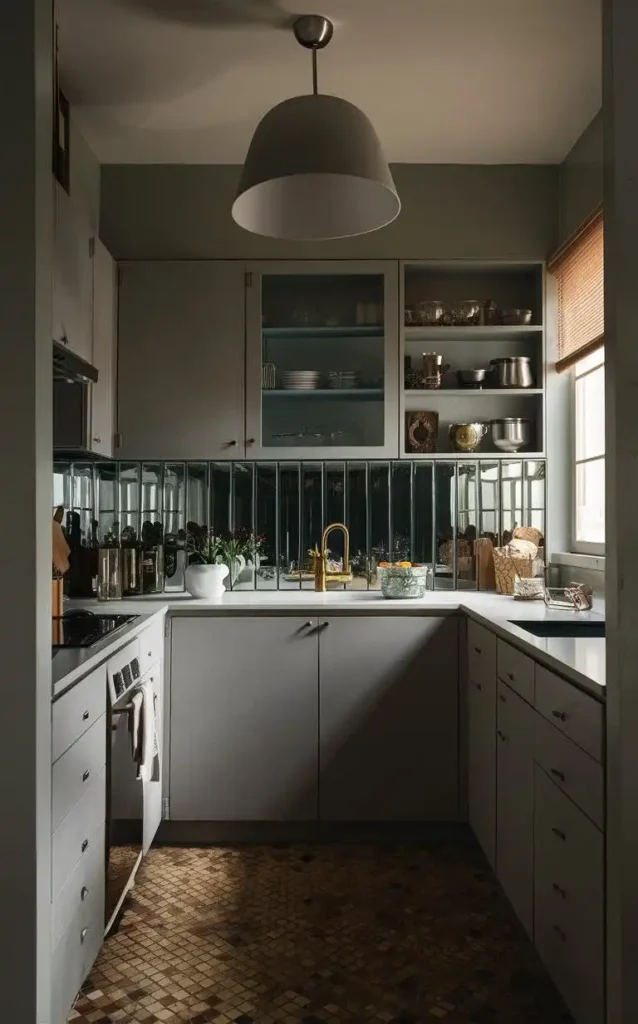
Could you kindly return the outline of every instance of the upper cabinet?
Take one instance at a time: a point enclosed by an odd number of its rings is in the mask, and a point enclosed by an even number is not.
[[[199,459],[242,459],[245,454],[244,398],[245,279],[243,263],[230,261],[170,261],[123,264],[119,270],[118,429],[120,437],[119,458],[176,460]]]
[[[249,457],[283,459],[380,458],[398,457],[398,268],[396,262],[298,261],[291,263],[275,261],[248,265],[246,280],[246,348],[247,453]]]
[[[93,261],[93,344],[92,361],[98,371],[98,382],[91,387],[91,427],[88,446],[97,454],[112,458],[115,426],[117,319],[117,281],[116,266],[108,251],[100,240],[96,238]]]
[[[92,268],[93,236],[89,221],[81,206],[75,202],[56,181],[55,189],[54,277],[53,292],[53,339],[67,346],[79,356],[90,362],[92,358],[92,299],[93,291]]]

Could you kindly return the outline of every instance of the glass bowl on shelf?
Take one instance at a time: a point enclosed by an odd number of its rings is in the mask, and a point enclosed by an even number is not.
[[[438,326],[442,324],[445,310],[443,303],[439,300],[425,300],[418,304],[415,311],[417,323],[424,326]]]
[[[461,301],[455,305],[452,311],[453,324],[457,326],[467,326],[478,325],[480,320],[481,303],[475,299],[469,299]]]

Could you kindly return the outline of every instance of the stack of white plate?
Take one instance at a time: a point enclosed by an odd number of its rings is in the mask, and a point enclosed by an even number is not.
[[[353,371],[333,371],[328,374],[329,387],[335,389],[356,389],[359,385],[359,374]]]
[[[288,371],[283,371],[281,377],[281,385],[283,390],[313,390],[318,389],[320,385],[321,375],[319,371],[311,370],[290,370]]]

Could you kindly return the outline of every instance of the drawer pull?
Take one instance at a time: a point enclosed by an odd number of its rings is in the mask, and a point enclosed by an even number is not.
[[[482,684],[478,683],[476,683],[474,684],[477,690],[482,691]]]
[[[567,717],[566,713],[558,710],[552,710],[552,716],[564,722],[565,722]]]
[[[479,647],[474,646],[476,647],[474,647],[475,653],[476,653],[480,655],[482,654],[482,649]]]
[[[149,660],[152,656],[152,653],[153,652],[149,651],[147,656],[148,656]]]
[[[561,896],[564,901],[567,897],[566,890],[557,883],[555,881],[552,885],[553,890]]]
[[[567,937],[565,931],[557,925],[553,925],[553,931],[560,937],[562,941],[565,941]]]
[[[510,672],[507,673],[507,678],[511,681],[513,682],[515,677],[514,678],[514,674]]]
[[[80,940],[82,944],[83,944],[85,940],[88,933],[88,927],[86,927],[81,930],[80,936]]]
[[[82,715],[83,721],[87,721],[89,719],[90,715],[90,714],[89,710],[85,710]]]
[[[87,898],[89,894],[89,889],[85,886],[84,885],[81,889],[80,897],[82,902],[84,902]]]
[[[85,769],[82,775],[82,781],[84,782],[88,781],[88,780],[90,776],[90,769]]]
[[[565,774],[561,771],[551,767],[550,771],[552,775],[560,781],[563,782],[565,781]]]
[[[497,733],[501,741],[505,742],[507,741],[507,737],[501,730],[497,730]]]
[[[499,701],[503,703],[507,702],[506,701],[506,697],[503,694],[499,694]]]
[[[566,841],[566,833],[561,830],[555,827],[552,827],[552,831],[554,835],[555,835],[562,841]]]
[[[81,846],[81,852],[84,853],[88,847],[89,843],[89,842],[88,838],[85,838],[82,843]]]

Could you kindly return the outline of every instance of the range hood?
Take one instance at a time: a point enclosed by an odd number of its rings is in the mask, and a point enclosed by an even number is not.
[[[57,342],[53,342],[53,381],[62,381],[70,384],[75,383],[83,384],[96,383],[98,379],[98,371],[94,366]]]

